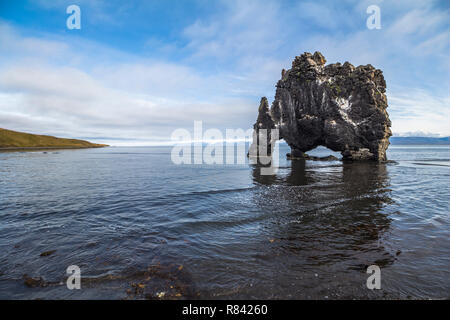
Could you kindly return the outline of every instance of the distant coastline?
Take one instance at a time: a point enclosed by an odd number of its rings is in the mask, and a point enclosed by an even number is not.
[[[97,148],[110,147],[106,144],[100,144],[78,139],[59,138],[54,136],[42,135],[21,132],[0,128],[0,151],[29,151],[46,150],[69,149],[76,149]],[[404,137],[394,136],[389,139],[392,146],[393,145],[450,145],[450,137],[428,137],[412,136]]]
[[[44,150],[67,149],[73,149],[96,148],[109,147],[105,144],[98,144],[83,140],[75,139],[58,138],[53,136],[32,134],[14,131],[0,128],[0,151],[15,151]]]
[[[390,141],[392,145],[446,145],[450,145],[450,137],[441,137],[437,138],[435,137],[392,137],[391,136]]]

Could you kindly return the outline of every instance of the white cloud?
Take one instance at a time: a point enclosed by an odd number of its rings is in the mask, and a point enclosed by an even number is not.
[[[407,131],[409,132],[395,133],[394,136],[405,137],[432,137],[436,138],[441,137],[441,135],[436,133],[427,132],[421,131]]]
[[[397,35],[405,35],[416,34],[423,35],[435,31],[438,27],[443,25],[448,22],[448,12],[444,11],[432,11],[428,8],[421,8],[419,9],[414,9],[408,12],[401,17],[394,23],[389,27],[389,31]]]
[[[22,56],[27,55],[31,55],[35,58],[47,58],[52,55],[63,56],[68,52],[69,46],[63,42],[31,37],[21,36],[14,28],[7,24],[0,21],[0,43],[2,44],[0,47],[0,55],[5,56],[18,55]]]
[[[392,121],[392,129],[394,133],[403,134],[413,131],[421,131],[429,134],[430,132],[444,136],[450,136],[450,128],[448,125],[448,119],[450,119],[450,96],[439,97],[431,94],[422,89],[412,88],[399,88],[388,94],[389,100],[389,110]]]
[[[108,86],[118,75],[124,83],[128,81],[132,85],[141,78],[133,72],[140,66],[130,66],[128,74],[123,70],[116,74],[96,78],[80,70],[64,67],[29,65],[27,67],[13,66],[0,73],[0,87],[3,92],[0,104],[0,118],[7,123],[13,123],[11,129],[35,128],[32,122],[40,123],[45,133],[67,135],[68,131],[73,136],[103,137],[107,136],[131,139],[167,140],[172,130],[179,127],[191,127],[194,120],[203,120],[209,126],[243,125],[248,124],[247,120],[253,117],[254,107],[251,102],[241,99],[229,99],[221,98],[216,101],[196,102],[182,99],[183,95],[174,94],[175,98],[170,98],[170,85],[158,87],[149,94],[139,88],[132,90],[127,86],[123,89]],[[172,87],[174,91],[180,90],[184,92],[196,85],[186,81],[186,88],[179,84]],[[177,73],[170,73],[174,79]],[[162,93],[159,97],[151,94]],[[165,77],[159,80],[164,81]]]
[[[257,66],[256,62],[248,64],[250,57],[269,60],[277,50],[287,39],[288,34],[281,29],[286,24],[279,19],[285,12],[277,1],[232,1],[221,1],[223,9],[220,15],[216,15],[197,21],[183,30],[183,34],[189,42],[187,46],[193,53],[191,59],[213,58],[219,63],[225,61],[232,64],[236,67],[246,67],[246,69]],[[246,65],[240,62],[246,59]]]
[[[233,91],[238,88],[245,90],[245,86],[234,86],[238,82],[245,82],[229,73],[204,74],[184,64],[148,59],[122,52],[83,39],[71,38],[69,42],[57,37],[40,38],[22,36],[20,32],[5,24],[0,24],[0,38],[3,44],[0,53],[4,58],[0,65],[0,114],[1,126],[16,130],[75,137],[108,137],[140,141],[168,140],[172,131],[180,127],[191,128],[194,120],[204,120],[205,126],[228,127],[251,127],[257,108],[258,99],[243,98]]]

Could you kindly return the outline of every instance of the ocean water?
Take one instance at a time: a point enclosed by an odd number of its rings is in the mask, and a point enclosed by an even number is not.
[[[280,168],[274,175],[261,175],[261,166],[251,163],[236,165],[176,165],[171,162],[170,147],[121,148],[0,153],[0,299],[336,299],[399,299],[450,298],[450,231],[449,204],[450,148],[445,146],[390,146],[387,157],[398,162],[389,164],[298,161],[286,161],[283,155],[289,151],[286,145],[280,145]],[[378,265],[381,271],[381,290],[369,290],[366,285],[368,265]],[[68,290],[66,268],[75,264],[81,269],[81,290]],[[328,155],[330,150],[319,148],[309,153],[315,155]],[[41,256],[41,252],[54,251],[50,254]]]

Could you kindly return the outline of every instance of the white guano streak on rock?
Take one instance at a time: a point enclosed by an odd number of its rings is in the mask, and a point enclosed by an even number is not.
[[[339,107],[339,112],[341,115],[343,120],[355,127],[357,126],[357,124],[351,120],[348,114],[351,108],[351,103],[350,105],[349,99],[345,99],[340,97],[336,97],[335,101]]]
[[[327,95],[325,90],[324,90],[322,95],[322,99],[321,103],[323,107],[324,106],[326,102],[326,99]]]

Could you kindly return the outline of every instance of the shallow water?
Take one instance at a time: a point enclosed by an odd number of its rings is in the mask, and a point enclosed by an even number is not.
[[[286,161],[282,155],[277,174],[264,176],[259,165],[174,165],[170,159],[171,147],[122,148],[0,153],[0,299],[134,299],[163,297],[169,299],[196,298],[219,299],[246,298],[274,299],[411,298],[450,298],[450,248],[449,205],[450,148],[442,146],[391,146],[387,156],[398,164]],[[82,290],[68,290],[66,286],[66,267],[78,264],[82,275]],[[381,290],[368,290],[366,268],[373,264],[381,267]],[[35,287],[27,287],[24,282],[24,274],[43,281]],[[309,153],[320,156],[330,154],[324,147]],[[287,145],[280,145],[280,155],[288,153]],[[43,251],[57,250],[48,256],[39,256]]]

